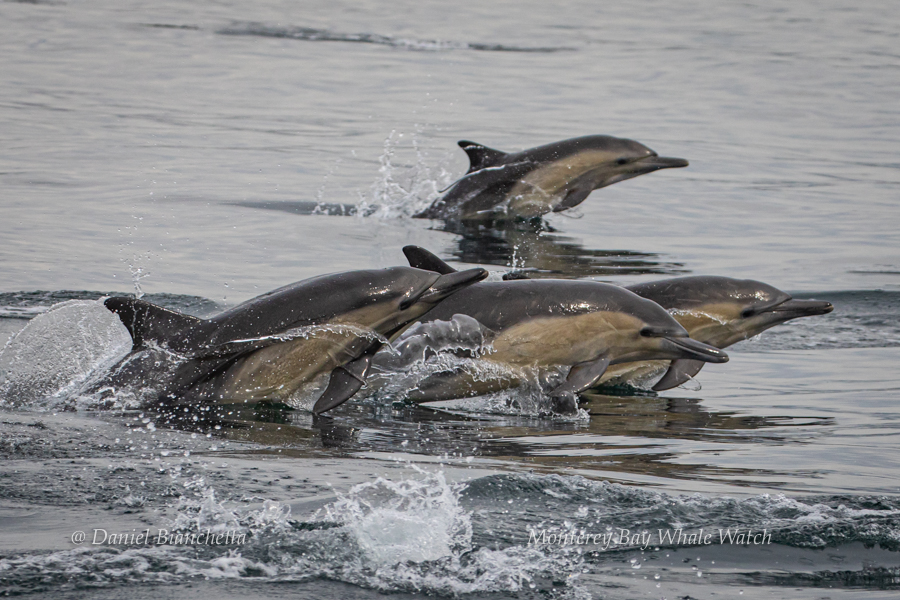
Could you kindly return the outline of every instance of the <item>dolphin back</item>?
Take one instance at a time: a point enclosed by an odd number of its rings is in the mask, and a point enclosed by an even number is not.
[[[217,329],[210,340],[216,345],[230,340],[272,335],[290,328],[322,324],[339,315],[343,315],[373,305],[401,298],[405,294],[415,294],[429,288],[440,277],[433,272],[405,267],[393,267],[384,269],[360,270],[319,276],[282,287],[247,301],[211,318]]]
[[[656,304],[620,287],[593,281],[553,280],[514,280],[516,281],[483,282],[465,289],[445,300],[429,312],[423,320],[449,320],[456,314],[468,315],[476,319],[484,326],[494,331],[501,331],[524,320],[547,317],[564,317],[600,311],[625,312],[643,320],[649,325],[670,326],[680,327],[672,317]]]
[[[709,303],[724,302],[759,308],[778,304],[790,299],[790,295],[770,285],[754,280],[742,280],[718,276],[689,276],[660,280],[631,285],[626,288],[642,297],[652,300],[667,309],[684,309],[696,307]]]

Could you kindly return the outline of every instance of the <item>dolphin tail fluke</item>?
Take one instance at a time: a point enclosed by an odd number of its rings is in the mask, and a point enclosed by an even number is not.
[[[679,359],[672,362],[669,368],[662,378],[652,387],[653,391],[663,391],[677,387],[687,382],[691,378],[699,373],[705,363],[701,361],[686,359]]]
[[[182,340],[186,338],[185,333],[191,329],[199,326],[203,323],[202,319],[166,309],[145,301],[131,297],[110,297],[103,302],[106,308],[118,315],[120,319],[132,336],[134,349],[142,346],[147,342],[153,342],[179,350],[177,340]]]
[[[460,140],[458,144],[466,153],[470,160],[470,167],[467,173],[471,173],[497,164],[507,157],[507,153],[484,146],[474,142],[464,140]]]
[[[313,408],[313,414],[319,415],[332,409],[342,404],[352,397],[365,383],[365,378],[371,362],[371,355],[366,355],[339,367],[332,371],[329,383],[325,391],[315,404]]]
[[[410,245],[404,247],[402,250],[409,263],[410,267],[421,269],[434,272],[441,274],[448,274],[455,273],[456,270],[434,254],[427,250],[418,246]]]

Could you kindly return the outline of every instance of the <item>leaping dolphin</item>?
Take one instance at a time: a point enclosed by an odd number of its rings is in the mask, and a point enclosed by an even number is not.
[[[755,336],[772,327],[800,317],[822,315],[833,311],[833,305],[827,301],[795,300],[789,294],[763,282],[716,276],[688,276],[632,285],[624,288],[642,297],[653,301],[668,311],[688,332],[692,339],[722,349]],[[651,388],[655,391],[663,391],[684,384],[702,369],[704,361],[684,359],[672,361],[637,361],[612,367],[606,370],[594,385],[613,384],[632,384],[662,376]],[[427,250],[409,245],[403,251],[411,265],[441,273],[453,273],[455,269]]]
[[[476,219],[504,213],[508,216],[530,218],[565,210],[581,203],[593,190],[661,169],[686,167],[689,163],[685,159],[661,157],[651,149],[636,141],[604,135],[591,135],[561,141],[514,153],[506,153],[469,141],[459,141],[459,145],[468,155],[471,163],[468,172],[428,208],[415,216],[421,218],[444,219]]]
[[[389,337],[397,334],[444,299],[487,276],[488,272],[480,268],[444,275],[407,266],[324,275],[292,284],[247,301],[207,320],[181,314],[132,297],[111,297],[104,305],[118,315],[134,339],[133,354],[149,347],[160,347],[186,358],[163,387],[159,400],[162,406],[245,402],[267,400],[297,403],[297,395],[321,375],[330,374],[328,386],[312,407],[316,415],[332,409],[351,398],[364,384],[372,356]]]
[[[685,329],[659,305],[620,287],[592,281],[555,280],[518,280],[480,283],[451,296],[428,314],[427,321],[450,321],[459,314],[471,317],[489,332],[491,351],[480,355],[477,361],[508,366],[511,372],[563,367],[570,367],[566,380],[550,392],[556,406],[567,411],[574,410],[576,394],[593,386],[610,366],[634,361],[691,359],[703,362],[726,362],[729,357],[722,351],[691,339]],[[522,381],[514,376],[487,377],[462,370],[429,377],[408,394],[409,399],[420,402],[479,395],[517,386]],[[411,264],[440,273],[453,273],[453,268],[421,248],[407,247],[403,249]]]
[[[690,276],[656,281],[628,286],[629,290],[660,305],[671,313],[678,322],[685,327],[693,339],[724,349],[738,342],[755,336],[770,328],[796,318],[832,313],[833,306],[830,302],[810,300],[795,300],[789,294],[763,282],[712,276]],[[686,382],[701,370],[703,362],[683,358],[670,364],[642,365],[633,364],[608,372],[601,381],[613,380],[629,382],[640,369],[666,370],[663,376],[653,387],[653,391],[662,391],[676,387]]]

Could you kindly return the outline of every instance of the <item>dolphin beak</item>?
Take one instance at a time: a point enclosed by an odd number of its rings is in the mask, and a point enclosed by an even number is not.
[[[604,179],[595,185],[594,189],[599,189],[615,183],[636,177],[662,169],[673,168],[681,168],[689,165],[688,161],[680,158],[666,157],[662,157],[654,155],[650,155],[640,159],[632,161],[628,163],[612,176]]]
[[[785,321],[801,317],[827,314],[833,311],[834,307],[831,303],[825,301],[807,300],[797,300],[791,299],[761,312],[772,313],[779,316],[781,320]]]
[[[650,156],[631,163],[642,173],[648,173],[657,170],[669,168],[681,168],[686,167],[690,164],[687,160],[679,158],[654,156]]]
[[[688,337],[667,337],[663,338],[678,349],[676,350],[683,355],[682,358],[714,363],[723,363],[728,362],[729,358],[725,352],[708,344],[702,343]]]
[[[415,302],[422,302],[435,303],[466,287],[484,279],[488,276],[488,271],[481,268],[475,268],[467,270],[440,275],[436,281],[419,297],[409,302],[411,304]]]

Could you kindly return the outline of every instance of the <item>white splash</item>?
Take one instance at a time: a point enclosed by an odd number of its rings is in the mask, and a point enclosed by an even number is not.
[[[366,195],[361,193],[356,212],[357,217],[371,217],[383,219],[409,218],[428,207],[441,195],[439,191],[452,182],[451,174],[442,166],[430,166],[418,140],[418,132],[409,137],[415,159],[410,165],[396,165],[396,156],[405,134],[392,131],[385,140],[377,178]],[[410,148],[403,148],[407,153]]]
[[[325,324],[303,326],[289,329],[272,335],[232,340],[224,343],[214,348],[215,352],[228,352],[232,347],[239,346],[255,342],[285,342],[297,339],[310,339],[325,334],[332,334],[342,337],[350,338],[355,337],[388,345],[390,340],[370,328],[348,324],[339,324],[327,323]]]
[[[428,473],[421,471],[422,479],[407,479],[396,482],[382,478],[355,486],[335,503],[324,508],[325,519],[343,524],[352,534],[368,561],[379,566],[387,566],[405,562],[420,563],[459,555],[471,548],[472,526],[469,517],[459,504],[458,492],[447,483],[442,473]]]
[[[34,318],[8,342],[0,355],[0,404],[47,408],[81,387],[96,373],[103,372],[128,353],[132,346],[131,336],[118,317],[105,308],[101,300],[95,301],[73,300],[54,305],[46,312]]]

